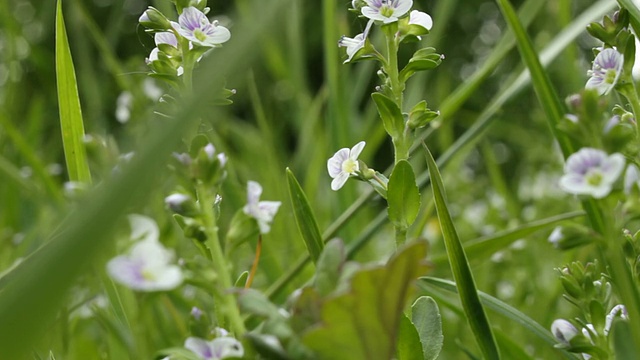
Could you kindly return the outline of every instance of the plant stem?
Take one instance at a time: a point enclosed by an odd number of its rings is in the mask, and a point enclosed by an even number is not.
[[[229,271],[227,262],[224,257],[218,234],[218,228],[216,224],[216,219],[213,208],[215,197],[215,191],[203,184],[197,184],[196,188],[202,214],[202,219],[207,237],[206,244],[210,251],[213,267],[218,276],[217,279],[221,289],[213,289],[213,296],[218,300],[220,311],[215,313],[221,314],[228,319],[230,326],[230,330],[238,337],[243,335],[246,331],[237,303],[233,294],[229,291],[232,287],[231,275]],[[218,322],[223,323],[225,319],[218,318]]]
[[[407,229],[405,227],[397,226],[395,227],[396,247],[398,248],[406,242],[407,233]]]
[[[639,100],[635,83],[631,82],[633,85],[632,89],[624,94],[629,102],[632,108],[634,114],[636,131],[636,138],[639,143],[640,141],[640,127],[638,119],[640,116],[640,100]]]
[[[397,24],[393,23],[385,26],[385,31],[387,50],[387,60],[385,65],[385,69],[388,77],[391,97],[401,111],[402,110],[403,104],[403,98],[404,84],[400,82],[399,73],[398,58],[397,54],[398,50],[398,44],[396,35],[397,29]],[[396,164],[398,161],[408,159],[410,145],[408,139],[409,134],[405,131],[399,136],[393,138],[394,150],[394,160]]]

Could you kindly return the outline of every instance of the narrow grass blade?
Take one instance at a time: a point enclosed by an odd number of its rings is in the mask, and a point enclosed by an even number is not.
[[[78,182],[91,183],[91,177],[87,160],[86,151],[83,143],[84,129],[76,78],[62,12],[62,0],[58,0],[56,15],[56,70],[59,110],[64,150],[69,180]]]
[[[500,356],[492,330],[485,312],[480,302],[474,280],[463,248],[450,215],[446,201],[445,190],[438,168],[431,154],[425,144],[426,159],[432,184],[433,194],[440,225],[454,278],[460,286],[459,291],[461,302],[471,329],[482,353],[486,359],[499,359]]]
[[[581,211],[576,211],[539,220],[523,225],[511,230],[502,231],[492,235],[479,238],[465,243],[464,249],[470,261],[485,259],[495,252],[505,248],[513,242],[536,232],[548,228],[561,222],[583,216],[585,213]],[[436,266],[445,264],[447,260],[446,256],[432,258],[432,262]]]
[[[483,292],[479,291],[478,295],[483,304],[500,314],[523,326],[552,347],[557,344],[557,340],[552,336],[551,332],[546,329],[529,317],[523,313],[502,301]],[[439,289],[443,289],[454,293],[458,292],[458,288],[455,282],[437,278],[429,277],[420,278],[419,286],[433,286]],[[577,359],[574,355],[562,349],[556,349],[567,359]]]
[[[319,228],[306,196],[297,180],[289,168],[286,171],[290,195],[295,218],[299,229],[312,260],[316,263],[322,252],[324,244]]]

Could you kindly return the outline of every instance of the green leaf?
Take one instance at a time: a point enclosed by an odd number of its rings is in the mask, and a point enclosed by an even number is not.
[[[543,327],[538,323],[523,313],[504,302],[494,297],[483,292],[479,291],[478,294],[483,304],[494,311],[510,319],[528,330],[539,338],[547,343],[550,347],[554,348],[558,343],[549,330]],[[419,286],[430,285],[454,293],[459,292],[456,283],[448,280],[430,277],[422,277]],[[566,359],[576,359],[576,357],[565,350],[556,348]]]
[[[442,321],[438,306],[433,298],[426,296],[422,296],[416,300],[412,306],[412,322],[415,326],[418,333],[422,348],[424,360],[433,360],[437,358],[443,346],[444,337],[442,331]]]
[[[326,296],[337,287],[340,278],[343,265],[346,260],[346,253],[342,239],[337,238],[327,243],[317,263],[317,267],[314,282],[315,287],[321,296]]]
[[[427,252],[427,244],[423,242],[414,242],[402,248],[383,266],[369,267],[354,274],[348,292],[329,299],[322,306],[320,323],[313,327],[303,336],[303,342],[316,353],[317,359],[348,360],[387,360],[394,357],[396,340],[398,336],[403,310],[412,290],[411,285],[416,278],[427,269],[424,259]]]
[[[414,74],[419,71],[431,70],[439,66],[443,59],[441,55],[435,52],[435,48],[428,47],[416,51],[405,67],[399,72],[400,81],[404,82]]]
[[[628,320],[622,320],[618,318],[615,318],[612,325],[611,332],[613,340],[613,346],[615,350],[615,359],[638,359],[640,356],[633,345],[633,339],[630,326]]]
[[[404,122],[404,118],[401,110],[395,102],[381,93],[376,92],[371,95],[376,105],[386,131],[393,139],[400,138],[404,131],[405,126]]]
[[[412,166],[405,160],[401,160],[396,164],[392,173],[389,179],[387,193],[388,211],[389,219],[396,227],[400,227],[405,229],[414,222],[420,209],[420,196]]]
[[[65,27],[62,11],[62,1],[58,0],[56,15],[56,52],[55,50],[57,86],[60,121],[61,127],[64,151],[69,180],[78,182],[91,183],[91,176],[87,160],[86,150],[83,143],[84,133],[84,128],[75,72]]]
[[[446,201],[445,189],[436,163],[427,147],[423,144],[425,149],[436,209],[446,248],[454,278],[459,285],[459,291],[461,303],[472,331],[482,353],[486,359],[499,359],[500,355],[486,314],[480,302],[473,277],[463,248],[451,218]]]
[[[306,196],[297,180],[289,168],[286,169],[287,176],[287,180],[295,218],[299,229],[312,260],[316,263],[322,252],[324,244],[319,228]]]
[[[235,283],[234,287],[238,288],[242,288],[246,285],[249,274],[249,271],[243,271],[240,275],[235,282]]]
[[[423,349],[421,344],[421,340],[415,326],[407,316],[403,315],[401,318],[398,342],[397,356],[399,360],[422,360]]]

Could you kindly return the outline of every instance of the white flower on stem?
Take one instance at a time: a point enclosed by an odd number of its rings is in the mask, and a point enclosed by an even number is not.
[[[413,4],[413,0],[365,0],[367,6],[362,7],[361,14],[372,20],[376,20],[381,21],[386,24],[398,21],[398,18],[406,14],[411,8]]]
[[[338,47],[345,47],[348,58],[342,63],[347,63],[351,61],[356,54],[362,49],[364,48],[368,34],[373,23],[372,19],[367,24],[364,32],[357,35],[353,38],[350,38],[343,35],[338,42]]]
[[[225,337],[216,338],[210,341],[195,337],[190,337],[186,339],[184,347],[194,353],[200,358],[206,360],[217,360],[232,357],[242,357],[244,354],[244,350],[242,344],[237,340],[231,337]]]
[[[610,331],[614,318],[619,315],[621,319],[626,320],[628,320],[628,315],[627,310],[625,306],[621,304],[619,304],[615,306],[614,307],[606,317],[603,331],[606,336]]]
[[[624,168],[625,164],[625,159],[622,154],[616,153],[609,156],[602,150],[591,148],[583,148],[570,156],[565,165],[565,173],[560,180],[560,187],[565,191],[573,194],[582,195],[590,195],[596,198],[602,198],[609,194],[612,188],[613,183],[617,180]]]
[[[178,23],[172,22],[173,28],[183,37],[196,44],[207,47],[215,47],[229,40],[231,35],[229,31],[226,27],[219,25],[218,21],[210,22],[204,13],[194,7],[186,7],[179,16]]]
[[[182,283],[183,277],[180,267],[171,263],[174,254],[165,248],[158,240],[158,228],[154,221],[146,217],[138,215],[133,215],[129,217],[132,227],[131,239],[142,239],[134,244],[127,254],[118,256],[110,260],[107,264],[107,272],[112,279],[134,290],[141,291],[165,291],[174,289]]]
[[[431,30],[433,23],[432,18],[427,14],[423,12],[417,10],[413,10],[410,14],[409,19],[409,25],[417,25],[423,27],[427,32]]]
[[[577,334],[578,336],[578,331],[576,327],[568,321],[563,319],[555,319],[551,326],[551,331],[555,338],[560,342],[564,344],[568,344]]]
[[[603,50],[598,54],[593,62],[592,70],[588,71],[589,78],[585,87],[588,89],[596,89],[601,96],[606,94],[615,87],[622,72],[624,61],[624,56],[614,49],[608,48]]]
[[[350,149],[344,148],[337,151],[327,162],[328,173],[333,180],[331,184],[331,189],[336,191],[343,187],[349,177],[357,175],[359,168],[358,158],[366,143],[363,140]]]
[[[270,232],[270,225],[281,204],[279,201],[258,201],[262,193],[262,188],[260,184],[254,181],[248,181],[247,202],[243,209],[244,213],[254,218],[258,223],[261,235]]]
[[[151,52],[145,63],[149,64],[153,62],[159,60],[159,54],[160,52],[159,45],[164,44],[169,45],[177,49],[178,47],[178,41],[174,33],[170,32],[159,32],[154,35],[154,41],[156,46]],[[178,77],[182,75],[184,71],[182,66],[180,66],[176,69]]]

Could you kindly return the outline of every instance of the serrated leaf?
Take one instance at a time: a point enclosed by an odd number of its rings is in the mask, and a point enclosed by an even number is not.
[[[393,138],[400,138],[404,130],[404,119],[401,110],[395,102],[383,94],[376,92],[372,94],[372,96],[378,110],[380,116],[383,122],[383,125],[387,133]]]
[[[433,298],[426,296],[422,296],[416,300],[412,306],[412,316],[411,320],[415,327],[421,343],[424,360],[432,360],[437,358],[442,348],[444,339],[442,331],[442,321],[438,306]]]
[[[398,360],[424,360],[422,355],[423,351],[420,339],[416,328],[406,315],[403,315],[401,319],[400,326],[397,352]]]
[[[91,176],[88,164],[86,150],[83,142],[84,134],[84,127],[77,84],[76,76],[66,31],[62,10],[62,0],[57,2],[56,21],[56,52],[55,50],[57,88],[60,120],[65,158],[69,180],[77,182],[91,183]]]
[[[435,205],[447,253],[455,280],[458,285],[461,303],[474,336],[482,353],[486,359],[500,359],[500,355],[487,317],[479,298],[474,279],[472,274],[463,248],[450,215],[446,201],[445,189],[436,163],[427,147],[423,143],[426,154],[427,163],[432,184]]]
[[[306,196],[297,180],[289,168],[286,169],[288,186],[295,218],[299,229],[312,260],[317,263],[318,259],[324,248],[324,243],[317,223]]]
[[[406,228],[414,222],[418,214],[420,207],[420,194],[416,182],[415,174],[411,165],[405,160],[401,160],[395,166],[389,179],[387,192],[388,212],[390,221],[397,227]]]
[[[428,269],[424,261],[427,250],[427,244],[423,242],[415,242],[402,248],[383,266],[378,266],[361,270],[354,274],[348,292],[329,299],[322,306],[321,315],[322,321],[304,335],[303,341],[316,355],[318,359],[344,360],[387,360],[394,357],[397,337],[404,308],[412,289],[411,285],[416,277]]]

